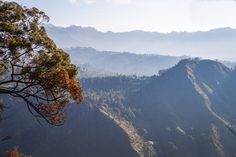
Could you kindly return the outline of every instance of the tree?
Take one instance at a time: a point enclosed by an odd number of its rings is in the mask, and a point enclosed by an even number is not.
[[[31,8],[23,7],[14,2],[4,2],[0,0],[0,94],[6,94],[23,100],[26,104],[29,110],[34,116],[43,118],[49,123],[55,125],[59,125],[63,124],[65,119],[64,112],[65,108],[72,99],[78,103],[80,103],[83,99],[81,84],[76,81],[77,72],[77,68],[75,65],[71,64],[69,55],[64,51],[56,46],[52,39],[49,38],[43,25],[44,23],[49,21],[49,17],[43,12],[35,8]]]

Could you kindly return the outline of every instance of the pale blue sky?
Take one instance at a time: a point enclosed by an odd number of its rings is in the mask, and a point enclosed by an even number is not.
[[[14,0],[22,5],[38,7],[49,15],[51,20],[50,22],[55,25],[62,26],[74,25],[87,26],[91,26],[103,31],[107,31],[109,30],[117,32],[135,30],[156,31],[160,32],[183,31],[207,30],[220,27],[231,27],[236,28],[236,2],[233,0]]]

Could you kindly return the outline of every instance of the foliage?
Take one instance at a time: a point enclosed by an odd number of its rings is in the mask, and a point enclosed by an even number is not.
[[[6,157],[33,157],[31,156],[27,156],[23,154],[20,152],[19,151],[17,147],[14,147],[13,149],[9,151],[6,155]]]
[[[76,82],[77,68],[75,65],[71,64],[69,55],[61,49],[57,47],[53,40],[49,38],[43,25],[44,23],[49,21],[49,17],[43,12],[35,8],[31,8],[23,7],[14,2],[6,2],[0,1],[0,94],[8,94],[12,96],[20,98],[25,101],[31,113],[37,117],[41,117],[51,124],[58,125],[63,124],[64,120],[64,109],[72,99],[78,103],[80,103],[83,99],[81,84]]]

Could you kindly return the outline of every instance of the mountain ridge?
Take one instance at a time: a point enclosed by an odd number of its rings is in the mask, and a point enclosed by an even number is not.
[[[66,27],[65,28],[52,26],[48,27],[46,25],[47,32],[50,37],[56,42],[58,46],[62,48],[81,47],[92,47],[99,51],[134,52],[138,54],[142,53],[151,54],[155,54],[177,56],[183,56],[200,57],[204,58],[225,60],[236,61],[235,55],[234,54],[236,50],[234,44],[236,41],[236,29],[227,28],[217,29],[212,30],[203,32],[183,32],[162,33],[137,31],[116,33],[110,32],[100,32],[95,29],[90,27],[86,28],[78,26]]]
[[[137,30],[133,29],[135,30],[125,31],[119,31],[117,32],[109,30],[107,31],[101,31],[94,27],[90,26],[71,25],[65,26],[59,26],[52,24],[45,24],[44,26],[47,28],[51,27],[52,28],[54,27],[67,29],[68,28],[75,28],[92,30],[103,33],[121,33],[138,32],[149,33],[166,34],[170,34],[174,33],[172,34],[181,33],[194,33],[198,32],[200,33],[209,32],[220,31],[218,30],[223,31],[236,30],[236,28],[228,27],[224,27],[214,28],[207,30],[190,31],[177,31],[165,32],[151,31],[141,30]]]
[[[124,75],[128,75],[147,76],[158,75],[160,70],[162,71],[171,67],[178,63],[181,59],[190,58],[187,56],[169,56],[153,54],[136,54],[128,52],[122,52],[102,51],[98,51],[92,48],[76,47],[78,48],[71,48],[66,50],[70,55],[73,63],[80,67],[81,77],[88,77],[105,76]],[[224,61],[220,61],[223,63],[229,67],[229,68],[233,68],[236,63]]]

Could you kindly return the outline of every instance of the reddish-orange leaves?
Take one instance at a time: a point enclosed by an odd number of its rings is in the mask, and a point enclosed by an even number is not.
[[[14,147],[13,149],[8,152],[7,151],[6,157],[33,157],[31,156],[27,156],[23,154],[20,152],[19,151],[17,147]]]
[[[68,91],[70,94],[73,100],[74,100],[78,103],[82,102],[83,101],[83,97],[81,84],[76,82],[75,80],[71,79],[69,80],[68,89],[70,91]]]
[[[38,79],[41,83],[49,98],[54,99],[54,96],[55,97],[60,99],[47,103],[43,103],[39,105],[38,104],[38,109],[42,115],[44,117],[54,124],[61,124],[64,120],[64,111],[65,107],[69,104],[70,99],[74,100],[77,104],[83,101],[83,93],[81,84],[74,79],[75,78],[70,78],[67,70],[63,68],[60,69],[54,70],[46,72],[39,72],[36,76],[35,74],[34,79]],[[60,93],[64,93],[64,95],[60,98]]]

